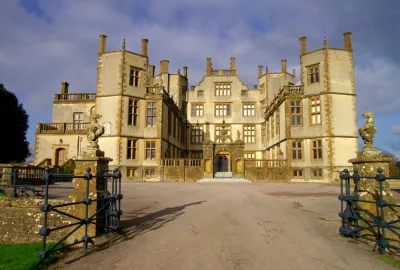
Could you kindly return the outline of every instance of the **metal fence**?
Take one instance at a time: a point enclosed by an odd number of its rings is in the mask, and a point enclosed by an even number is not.
[[[62,250],[82,243],[85,252],[88,248],[89,243],[93,244],[93,238],[103,235],[110,232],[121,232],[120,218],[122,214],[121,205],[121,200],[123,197],[121,190],[121,174],[118,169],[114,169],[112,173],[108,172],[101,176],[95,176],[91,174],[91,169],[87,168],[86,173],[82,176],[71,174],[62,174],[52,173],[50,168],[46,166],[44,174],[40,174],[42,180],[41,185],[23,184],[19,182],[19,178],[25,178],[30,175],[38,176],[39,174],[20,173],[16,170],[10,173],[0,172],[0,176],[5,175],[11,175],[12,179],[12,184],[2,184],[0,187],[12,187],[12,193],[11,197],[16,198],[24,195],[29,191],[33,191],[35,197],[43,198],[44,202],[40,207],[41,212],[43,212],[43,226],[39,229],[39,234],[42,238],[42,249],[39,253],[40,257],[44,258],[48,257],[50,253]],[[70,186],[50,185],[56,182],[69,182],[73,179],[81,178],[85,180],[85,198],[81,201],[65,203],[56,205],[49,204],[49,191],[51,188],[64,189],[75,189]],[[98,194],[97,199],[93,199],[89,198],[89,184],[90,180],[101,177],[104,179],[104,186],[102,189],[102,194]],[[48,215],[52,212],[65,216],[75,221],[68,225],[49,227],[48,220]],[[63,207],[75,206],[78,205],[83,205],[85,212],[84,216],[78,216],[67,213],[59,209]],[[49,236],[52,232],[69,228],[68,232],[59,239],[56,243],[49,247],[47,242]],[[76,239],[72,244],[63,244],[67,238],[76,232],[80,227],[84,227],[84,235],[81,240]],[[102,228],[102,232],[92,236],[88,236],[88,226],[92,224]],[[97,203],[97,207],[96,212],[89,215],[89,205],[95,202]],[[110,183],[107,181],[111,179]]]
[[[376,177],[370,176],[360,176],[355,169],[352,175],[346,168],[340,175],[340,184],[341,190],[339,198],[341,202],[341,211],[339,215],[341,218],[341,226],[339,230],[340,234],[345,237],[349,237],[359,239],[365,239],[374,243],[374,249],[378,248],[381,255],[386,255],[386,249],[400,251],[399,239],[400,235],[399,215],[397,214],[400,209],[400,204],[395,204],[387,202],[384,197],[385,195],[384,186],[388,184],[384,181],[393,180],[400,180],[400,176],[394,176],[388,177],[382,174],[383,170],[378,168]],[[360,180],[370,181],[374,181],[377,193],[374,200],[367,200],[361,199],[364,191],[360,189]],[[396,219],[388,220],[385,217],[386,211],[396,211]],[[365,205],[372,204],[375,213],[371,213]],[[354,191],[351,190],[351,178],[353,181]],[[388,237],[389,234],[393,235],[396,239],[392,237]],[[396,166],[400,166],[399,162]]]

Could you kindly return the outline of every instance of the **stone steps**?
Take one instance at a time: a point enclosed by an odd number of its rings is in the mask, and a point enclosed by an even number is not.
[[[218,172],[215,174],[215,178],[232,178],[232,172]]]
[[[252,183],[252,182],[244,178],[204,178],[196,182],[205,183],[241,183]]]

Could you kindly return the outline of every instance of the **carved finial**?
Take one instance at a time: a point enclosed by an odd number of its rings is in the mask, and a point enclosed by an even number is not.
[[[180,68],[178,68],[178,72],[177,72],[179,76],[180,74]]]
[[[266,64],[266,73],[268,73],[268,66]]]
[[[324,37],[324,43],[323,44],[324,48],[327,48],[328,47],[327,43],[327,39],[328,38]]]
[[[237,132],[237,140],[241,140],[241,134],[239,130]]]
[[[124,37],[122,45],[122,50],[125,51],[126,47],[126,42]]]
[[[88,127],[87,139],[89,143],[88,148],[91,149],[99,149],[98,140],[99,137],[104,134],[104,126],[102,126],[96,121],[102,117],[102,115],[93,113],[95,114],[93,114],[91,115],[89,128]]]
[[[359,134],[364,142],[364,146],[359,156],[368,156],[370,157],[380,155],[382,154],[382,152],[377,150],[374,145],[374,137],[377,131],[377,130],[374,123],[374,114],[371,112],[366,112],[362,114],[362,116],[367,119],[367,120],[363,127],[359,129]]]
[[[296,73],[296,69],[293,69],[293,74],[295,77]]]

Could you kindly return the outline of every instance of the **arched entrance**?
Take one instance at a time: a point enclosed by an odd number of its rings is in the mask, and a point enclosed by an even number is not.
[[[55,158],[56,156],[55,165],[57,166],[61,166],[67,159],[67,150],[64,148],[58,148],[56,149],[56,153]]]
[[[217,172],[228,172],[229,165],[228,164],[228,158],[224,155],[220,155],[222,156],[219,156],[217,163]]]

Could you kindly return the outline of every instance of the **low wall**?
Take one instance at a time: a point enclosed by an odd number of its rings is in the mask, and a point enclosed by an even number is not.
[[[42,238],[39,234],[39,230],[43,225],[43,221],[44,217],[43,212],[40,211],[40,205],[43,204],[43,200],[39,199],[30,199],[20,198],[16,199],[10,198],[0,198],[0,243],[10,244],[11,243],[25,243],[40,242]],[[48,215],[48,228],[70,224],[75,221],[68,217],[51,211]],[[52,241],[56,241],[66,234],[68,229],[64,229],[51,232],[48,238]],[[49,200],[49,204],[58,205],[67,202],[58,200]],[[58,208],[60,210],[67,213],[72,209],[69,207]]]
[[[162,180],[166,182],[170,181],[177,182],[194,182],[199,180],[203,178],[204,174],[204,170],[203,167],[194,167],[174,166],[171,166],[167,167],[163,167],[161,168],[162,174]]]
[[[292,178],[292,167],[288,166],[284,167],[273,168],[251,167],[247,167],[245,172],[245,176],[248,180],[256,182],[290,182]]]

